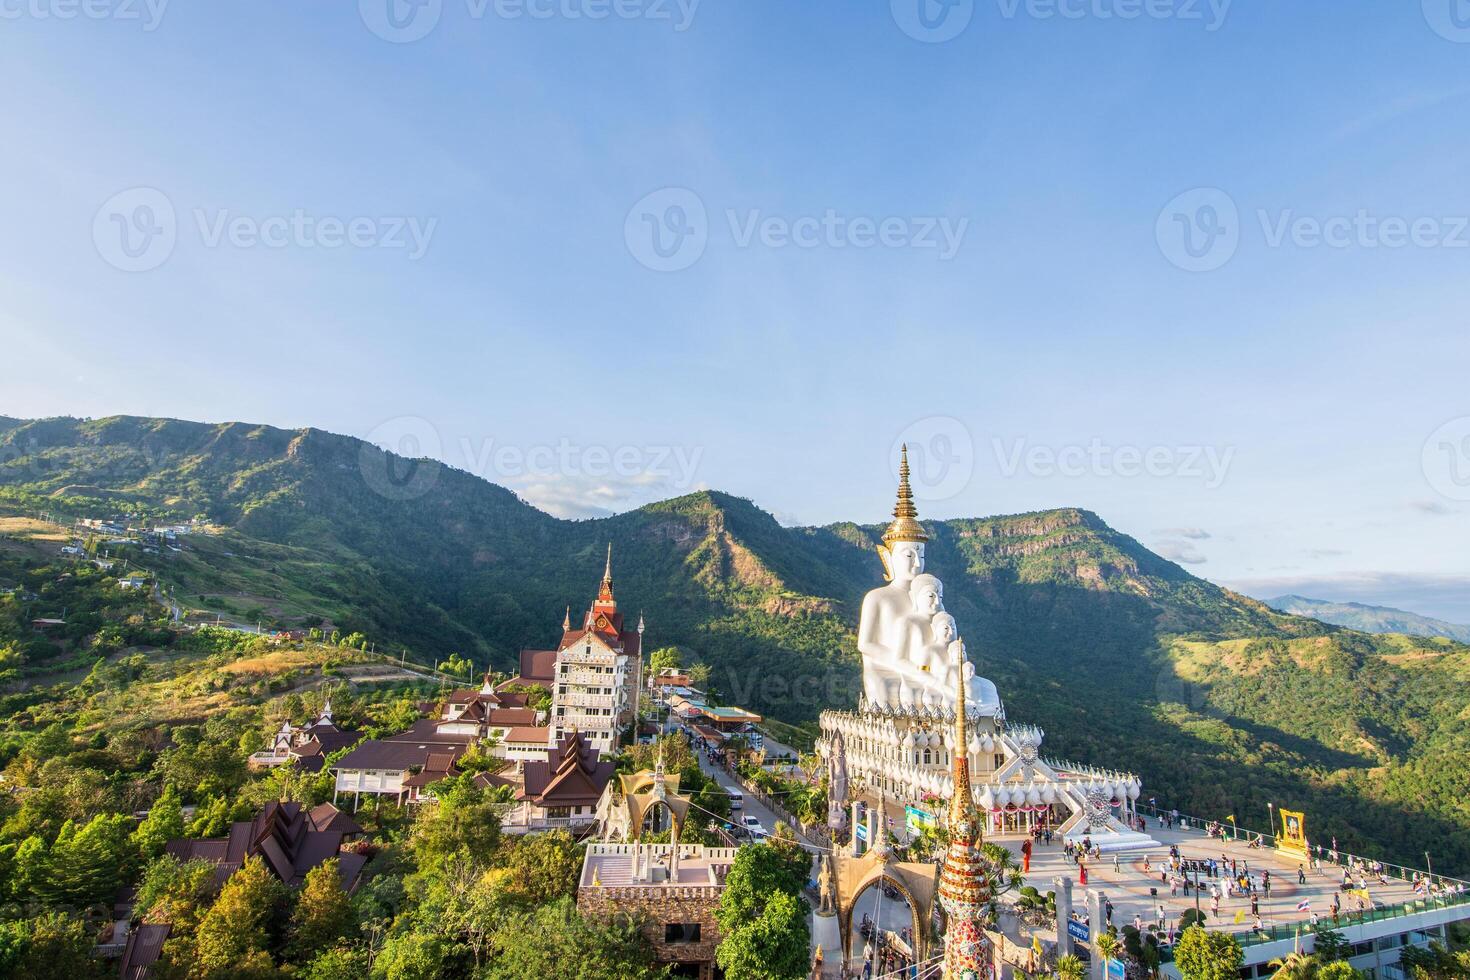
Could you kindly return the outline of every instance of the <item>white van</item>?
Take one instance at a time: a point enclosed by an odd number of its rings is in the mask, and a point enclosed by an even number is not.
[[[739,792],[731,790],[726,790],[730,801],[730,807],[732,811],[742,809],[743,805],[743,794]]]

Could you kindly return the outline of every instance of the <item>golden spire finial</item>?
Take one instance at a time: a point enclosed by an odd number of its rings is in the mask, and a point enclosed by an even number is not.
[[[957,676],[954,732],[955,744],[952,750],[952,765],[954,785],[950,814],[951,826],[957,826],[959,822],[969,818],[975,813],[971,790],[968,757],[966,682],[963,658],[954,668]]]
[[[894,519],[884,533],[883,540],[886,545],[903,541],[924,543],[930,539],[918,519],[910,482],[910,469],[907,457],[907,447],[904,443],[901,448],[901,456],[896,504],[893,511]]]
[[[599,589],[598,604],[610,605],[614,602],[613,589],[613,579],[611,567],[612,545],[609,540],[607,551],[607,555],[604,573]]]

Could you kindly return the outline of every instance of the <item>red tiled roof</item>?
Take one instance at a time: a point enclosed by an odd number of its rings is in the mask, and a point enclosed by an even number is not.
[[[143,924],[132,930],[127,939],[121,962],[121,975],[124,980],[144,980],[150,975],[152,967],[160,957],[163,945],[171,929],[170,924]]]
[[[519,677],[505,683],[521,683],[526,684],[540,682],[549,684],[554,681],[556,654],[556,650],[537,650],[525,649],[520,652]]]
[[[165,851],[181,860],[204,859],[217,865],[216,882],[221,883],[249,857],[259,856],[276,877],[288,885],[298,885],[308,871],[333,857],[338,857],[343,886],[351,890],[367,857],[349,852],[339,853],[345,838],[362,834],[362,828],[327,802],[306,812],[301,803],[271,801],[252,820],[233,823],[226,839],[173,840],[166,844]]]
[[[549,753],[545,761],[529,761],[524,764],[524,788],[519,798],[532,801],[542,806],[567,806],[596,804],[616,769],[613,762],[600,760],[597,750],[590,745],[582,733],[570,733]]]
[[[523,708],[503,708],[492,711],[486,719],[488,724],[499,727],[519,727],[534,726],[538,713],[533,709],[521,707]]]
[[[473,776],[473,783],[483,788],[494,788],[503,786],[512,787],[517,785],[516,779],[497,773],[482,772]]]
[[[526,727],[512,727],[503,740],[508,743],[534,743],[542,745],[547,745],[549,741],[550,727],[524,726]]]

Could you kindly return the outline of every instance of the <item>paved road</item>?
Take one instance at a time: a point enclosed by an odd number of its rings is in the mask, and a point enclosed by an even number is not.
[[[770,809],[750,794],[744,791],[732,777],[721,768],[711,763],[703,752],[698,752],[699,763],[703,772],[717,781],[727,792],[740,793],[743,797],[743,809],[732,812],[732,822],[739,823],[740,816],[746,814],[755,816],[768,833],[773,831],[778,818]],[[792,828],[799,842],[805,849],[818,854],[824,850],[816,845]]]

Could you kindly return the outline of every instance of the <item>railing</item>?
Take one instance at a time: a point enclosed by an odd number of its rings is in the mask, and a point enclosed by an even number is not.
[[[1082,775],[1112,782],[1142,781],[1134,774],[1101,769],[1088,765],[1067,760],[1060,760],[1043,757],[1042,762],[1054,770]]]
[[[1421,876],[1428,878],[1431,883],[1455,889],[1470,889],[1470,881],[1425,870],[1399,865],[1328,848],[1309,842],[1311,856],[1324,862],[1345,868],[1355,863],[1366,865],[1370,869],[1380,866],[1402,880],[1409,881]],[[1273,846],[1279,838],[1273,833],[1264,833],[1240,827],[1228,821],[1211,821],[1181,812],[1178,819],[1189,822],[1187,827],[1204,831],[1212,824],[1220,828],[1229,840],[1248,841],[1259,838],[1263,845],[1269,843]],[[1173,816],[1173,811],[1139,802],[1134,805],[1136,812],[1157,817]]]
[[[562,703],[570,707],[613,707],[614,699],[612,695],[604,695],[577,693],[568,692],[563,694]]]
[[[582,685],[586,686],[613,687],[617,686],[617,678],[615,674],[573,670],[562,673],[558,677],[559,682],[565,685]]]
[[[1321,917],[1316,928],[1338,930],[1349,927],[1398,918],[1438,909],[1470,905],[1470,893],[1462,893],[1419,899],[1393,905],[1379,906],[1356,913],[1340,913],[1336,920]],[[1253,946],[1310,934],[1316,930],[1308,923],[1299,923],[1266,926],[1261,929],[1234,933],[1235,937],[1242,947]]]

